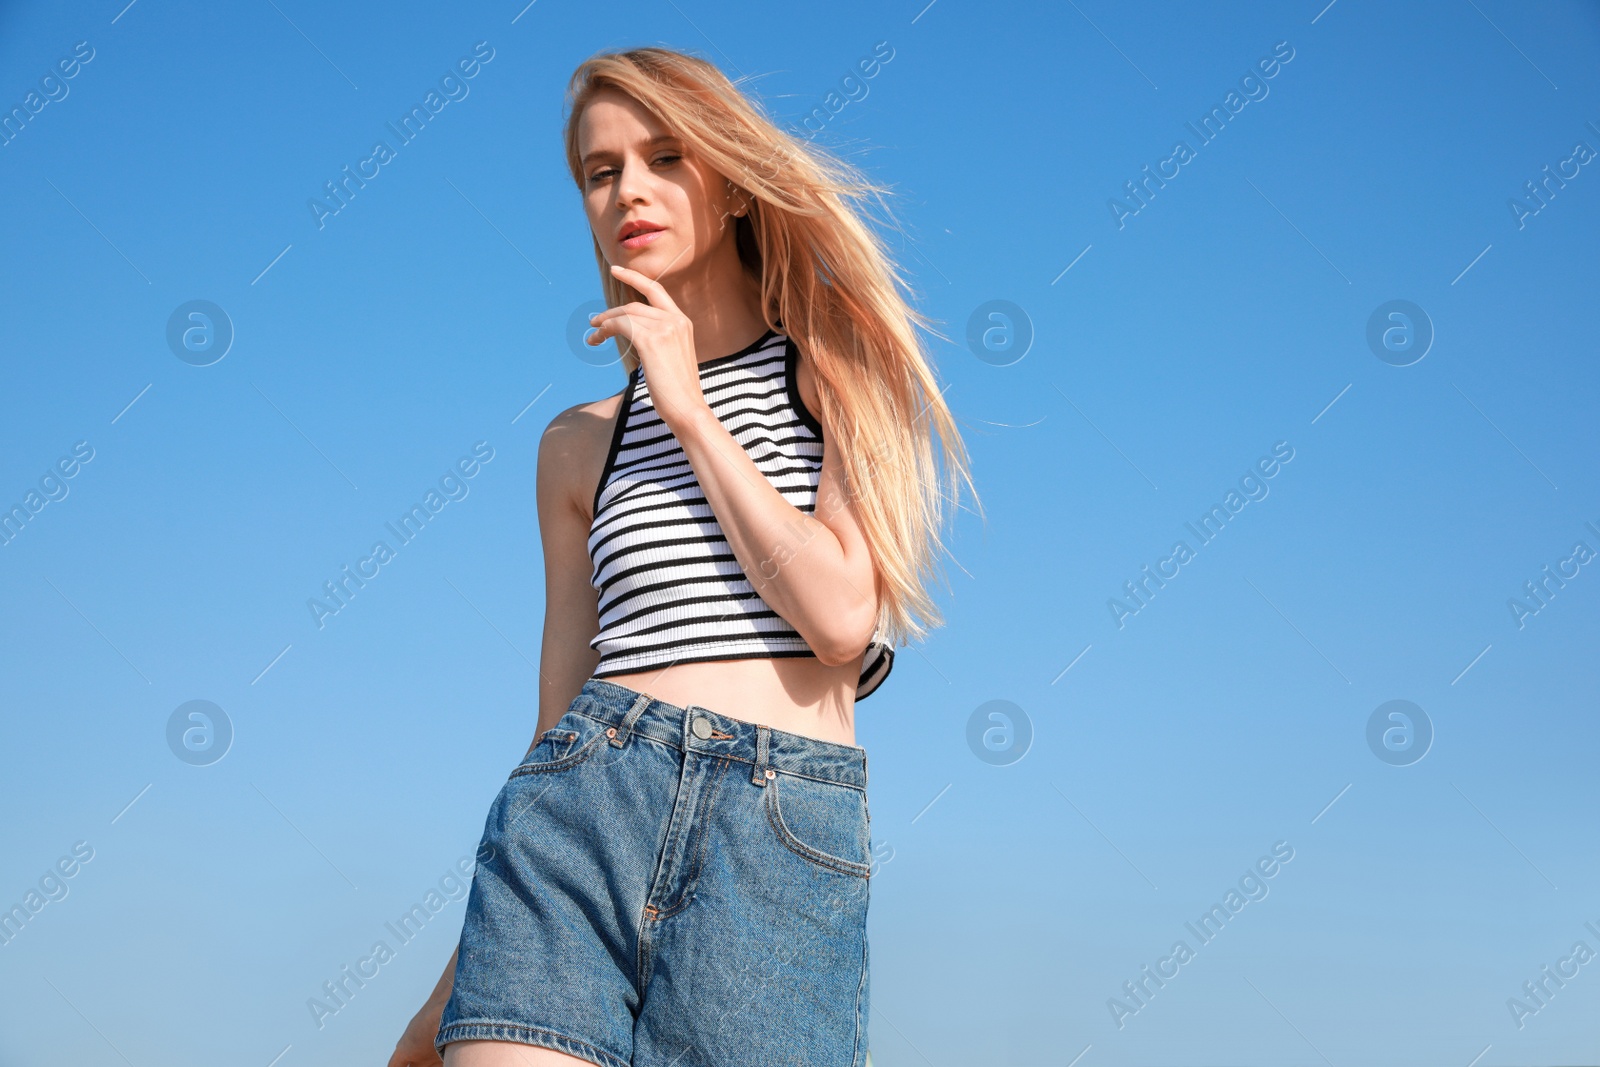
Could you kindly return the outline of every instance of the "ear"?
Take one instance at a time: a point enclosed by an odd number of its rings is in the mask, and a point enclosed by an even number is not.
[[[730,202],[729,214],[736,218],[744,216],[748,210],[748,205],[741,191],[731,179],[725,179],[726,188]]]

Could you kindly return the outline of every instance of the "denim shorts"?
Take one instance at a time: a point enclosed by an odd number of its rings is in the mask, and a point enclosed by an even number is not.
[[[542,734],[491,804],[467,905],[453,986],[434,1044],[487,1039],[546,1047],[607,1067],[745,1067],[749,1064],[863,1067],[867,1049],[869,954],[866,933],[871,855],[866,752],[693,707],[683,709],[611,682],[590,678],[557,724]]]

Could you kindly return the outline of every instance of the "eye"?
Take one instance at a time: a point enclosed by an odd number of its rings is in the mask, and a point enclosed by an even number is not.
[[[615,168],[604,168],[590,176],[589,180],[590,184],[598,184],[608,179],[617,172]],[[652,162],[657,165],[667,165],[679,161],[682,157],[678,154],[667,153],[656,157]]]

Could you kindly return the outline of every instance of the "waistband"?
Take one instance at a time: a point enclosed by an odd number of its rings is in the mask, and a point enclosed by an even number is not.
[[[612,744],[626,743],[628,733],[636,733],[688,751],[750,763],[752,784],[764,785],[770,769],[863,789],[867,787],[867,754],[863,748],[826,741],[730,717],[692,704],[685,709],[613,682],[590,677],[569,709],[617,728]]]

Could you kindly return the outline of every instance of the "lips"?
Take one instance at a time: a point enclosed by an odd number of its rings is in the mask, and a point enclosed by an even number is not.
[[[644,220],[636,220],[624,224],[619,231],[618,238],[620,242],[645,234],[662,230],[666,227]]]

